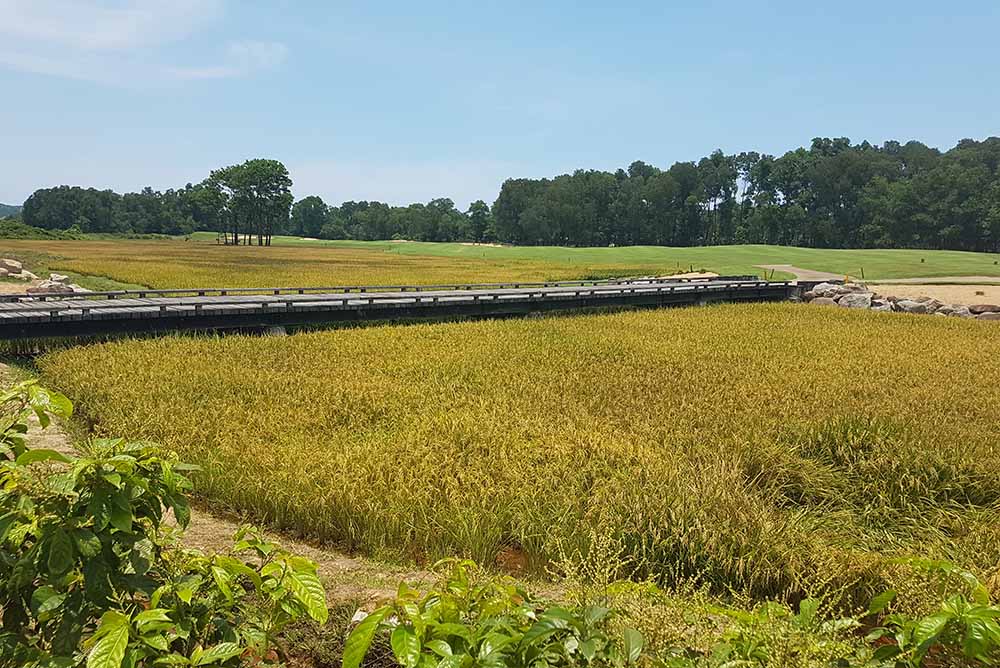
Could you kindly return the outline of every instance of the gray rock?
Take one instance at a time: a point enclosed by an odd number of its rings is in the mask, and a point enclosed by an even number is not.
[[[837,302],[833,298],[827,297],[818,297],[809,302],[811,304],[825,306],[836,306]]]
[[[817,285],[811,291],[815,298],[832,298],[846,292],[840,285],[833,284],[824,282]]]
[[[69,276],[56,273],[50,273],[49,280],[53,282],[60,283],[64,283],[68,280]]]
[[[896,310],[907,313],[922,314],[928,313],[928,309],[926,304],[922,302],[905,299],[896,302],[895,305]]]
[[[0,277],[7,277],[9,274],[9,270],[5,268],[0,268]]]
[[[840,306],[853,309],[869,309],[872,305],[872,293],[851,293],[842,296],[838,302]]]
[[[976,315],[977,320],[1000,321],[1000,312],[987,312]]]
[[[986,304],[975,304],[968,307],[971,313],[978,315],[980,314],[987,313],[1000,312],[1000,305]]]
[[[879,312],[890,312],[894,309],[892,303],[882,299],[873,299],[870,308],[872,311]]]
[[[76,284],[69,284],[68,286],[72,292],[77,294],[84,293],[89,293],[93,291],[82,287]]]
[[[49,280],[41,282],[39,285],[27,288],[26,292],[29,294],[72,294],[73,290],[70,286]]]
[[[811,290],[803,293],[801,298],[805,301],[811,301],[817,297],[816,293]]]
[[[949,314],[949,317],[970,318],[974,316],[969,309],[965,306],[957,305]]]
[[[11,274],[12,277],[27,281],[36,280],[38,276],[29,271],[22,269],[19,274]]]
[[[7,269],[10,274],[17,274],[21,272],[24,267],[20,261],[4,258],[0,260],[0,268]]]

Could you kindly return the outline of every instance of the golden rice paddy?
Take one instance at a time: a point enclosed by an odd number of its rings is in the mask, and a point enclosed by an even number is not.
[[[47,383],[69,393],[86,419],[102,432],[158,441],[205,468],[197,480],[199,492],[210,500],[361,552],[417,560],[459,553],[491,564],[503,552],[520,551],[537,569],[566,550],[586,550],[592,535],[610,536],[622,546],[636,574],[666,580],[695,577],[719,586],[763,595],[840,589],[867,594],[884,584],[890,558],[906,554],[946,556],[989,576],[1000,560],[1000,452],[1000,325],[932,317],[882,314],[783,304],[722,306],[553,318],[393,326],[306,333],[285,337],[177,337],[93,345],[50,354],[39,361]]]

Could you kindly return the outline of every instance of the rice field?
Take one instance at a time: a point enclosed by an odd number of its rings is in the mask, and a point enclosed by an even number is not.
[[[38,275],[54,270],[82,276],[81,284],[98,289],[114,289],[114,282],[124,287],[177,288],[432,284],[463,282],[539,281],[593,277],[610,277],[660,271],[665,268],[655,263],[631,264],[610,260],[585,266],[543,259],[413,256],[401,256],[376,248],[334,247],[225,247],[210,243],[175,240],[47,241],[1,240],[0,256],[21,259]],[[87,284],[88,277],[101,277],[98,284]]]
[[[595,535],[620,544],[634,574],[667,582],[694,578],[714,586],[764,597],[843,592],[862,601],[892,578],[891,558],[906,554],[947,557],[991,578],[1000,560],[1000,420],[1000,328],[991,323],[782,305],[723,306],[553,318],[415,325],[305,333],[287,337],[168,338],[99,344],[49,354],[38,361],[46,382],[70,394],[86,420],[100,432],[157,440],[204,468],[196,483],[206,499],[359,552],[408,561],[463,553],[488,564],[514,552],[539,571],[561,554],[587,550]]]

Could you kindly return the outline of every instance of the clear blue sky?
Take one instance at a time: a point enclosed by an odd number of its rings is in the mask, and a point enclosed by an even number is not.
[[[0,0],[0,202],[19,203],[36,188],[66,183],[129,190],[148,185],[161,189],[199,181],[213,168],[255,156],[280,159],[289,167],[298,197],[317,193],[333,204],[346,199],[378,199],[399,204],[450,196],[461,208],[477,197],[492,202],[504,177],[548,176],[581,167],[613,169],[639,159],[661,166],[701,157],[716,148],[781,153],[820,136],[847,136],[854,140],[916,139],[946,149],[962,138],[1000,134],[1000,4],[994,0],[842,0],[831,4],[796,1],[472,2],[345,2],[274,0]]]

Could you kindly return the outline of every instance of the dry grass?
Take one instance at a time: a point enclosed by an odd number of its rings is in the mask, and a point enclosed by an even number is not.
[[[0,240],[0,256],[22,258],[41,275],[45,271],[68,271],[86,275],[107,277],[121,283],[158,288],[304,286],[423,284],[573,279],[588,276],[608,277],[634,273],[653,268],[615,263],[600,263],[586,268],[543,260],[460,258],[394,254],[379,250],[325,247],[222,247],[214,244],[173,240],[151,241],[30,241]]]
[[[622,544],[636,573],[673,581],[695,576],[715,586],[768,596],[844,589],[863,599],[879,582],[886,557],[911,552],[949,557],[990,576],[1000,557],[1000,458],[998,454],[1000,383],[1000,326],[947,319],[808,308],[788,304],[730,306],[560,318],[386,327],[304,334],[283,338],[177,338],[104,344],[52,354],[40,361],[47,381],[68,393],[100,430],[160,441],[206,468],[197,482],[203,495],[371,555],[424,559],[461,552],[488,563],[511,549],[522,551],[536,569],[564,549],[586,551],[590,535],[610,535]]]

